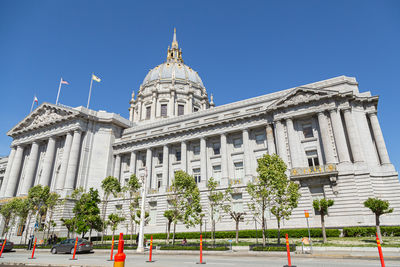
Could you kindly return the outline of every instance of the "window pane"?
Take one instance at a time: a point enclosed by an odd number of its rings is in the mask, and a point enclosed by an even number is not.
[[[146,107],[146,119],[150,119],[151,111],[151,107],[149,106],[150,107]]]
[[[167,104],[162,104],[161,107],[161,115],[162,117],[166,117],[167,115]]]
[[[184,115],[184,105],[178,105],[178,116],[183,115]]]
[[[163,153],[158,153],[158,160],[159,164],[163,164]]]
[[[309,138],[313,137],[313,130],[311,124],[303,124],[302,126],[304,138]]]
[[[240,148],[242,144],[242,139],[240,138],[235,138],[237,139],[233,139],[234,148]]]
[[[200,153],[200,146],[194,146],[193,149],[194,155],[199,155]]]
[[[262,134],[257,134],[256,136],[255,134],[256,143],[259,144],[263,144],[264,142],[264,135]]]
[[[220,153],[220,144],[218,143],[213,143],[213,147],[214,155],[219,155]]]
[[[176,154],[176,161],[181,161],[181,151],[176,151],[175,156]]]

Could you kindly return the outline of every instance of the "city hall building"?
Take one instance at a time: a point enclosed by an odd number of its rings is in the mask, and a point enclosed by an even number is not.
[[[368,91],[360,92],[355,78],[343,76],[299,86],[220,106],[215,106],[212,95],[208,94],[198,73],[184,63],[181,50],[174,34],[172,45],[168,48],[166,61],[148,72],[139,88],[137,96],[133,93],[129,104],[129,119],[104,111],[94,111],[81,106],[75,108],[47,103],[42,104],[7,133],[12,139],[10,156],[0,160],[1,197],[3,202],[14,197],[26,196],[31,187],[41,184],[65,197],[78,187],[100,189],[101,181],[109,175],[117,177],[123,186],[133,172],[141,179],[147,179],[146,209],[150,215],[150,222],[145,228],[145,232],[165,232],[166,220],[162,215],[168,207],[168,197],[175,170],[183,170],[192,175],[198,184],[202,195],[202,204],[209,224],[208,203],[206,183],[211,176],[219,182],[219,189],[233,186],[232,209],[247,212],[240,229],[254,228],[254,218],[248,207],[249,197],[245,185],[256,178],[257,159],[266,154],[278,154],[288,166],[288,177],[299,185],[301,194],[298,207],[284,224],[286,228],[306,228],[304,210],[310,210],[310,223],[312,227],[320,227],[320,219],[311,206],[313,199],[325,197],[335,201],[326,220],[327,227],[364,226],[374,225],[376,217],[362,204],[368,197],[376,197],[389,201],[395,212],[382,217],[382,225],[398,225],[400,218],[400,185],[396,171],[390,160],[377,116],[378,96],[374,96]],[[122,195],[109,203],[107,213],[115,212],[120,206],[127,219],[119,229],[126,232],[129,222],[128,200]],[[66,228],[61,226],[59,218],[72,216],[72,203],[68,202],[58,210],[56,233],[66,235]],[[234,230],[234,221],[226,214],[222,214],[216,230]],[[267,221],[269,229],[276,227],[276,218],[268,212]],[[199,227],[187,229],[179,223],[176,231],[198,231]],[[13,235],[17,235],[17,225],[11,230]]]

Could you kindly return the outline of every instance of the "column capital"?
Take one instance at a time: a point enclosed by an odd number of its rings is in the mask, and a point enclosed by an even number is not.
[[[352,110],[352,108],[350,107],[344,107],[346,108],[342,108],[341,110],[346,113],[353,111]]]
[[[377,116],[377,111],[375,110],[373,111],[371,111],[367,112],[368,116],[370,117]]]

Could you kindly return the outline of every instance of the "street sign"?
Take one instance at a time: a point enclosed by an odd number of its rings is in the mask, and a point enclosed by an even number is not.
[[[304,212],[305,212],[305,218],[309,218],[309,213],[306,209]]]

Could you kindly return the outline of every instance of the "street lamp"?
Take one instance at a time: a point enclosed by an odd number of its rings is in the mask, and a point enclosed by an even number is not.
[[[138,243],[137,252],[144,252],[143,242],[144,240],[144,233],[145,213],[145,201],[146,197],[147,177],[147,166],[145,170],[145,175],[141,177],[142,183],[142,198],[140,220],[139,235],[139,239]]]

